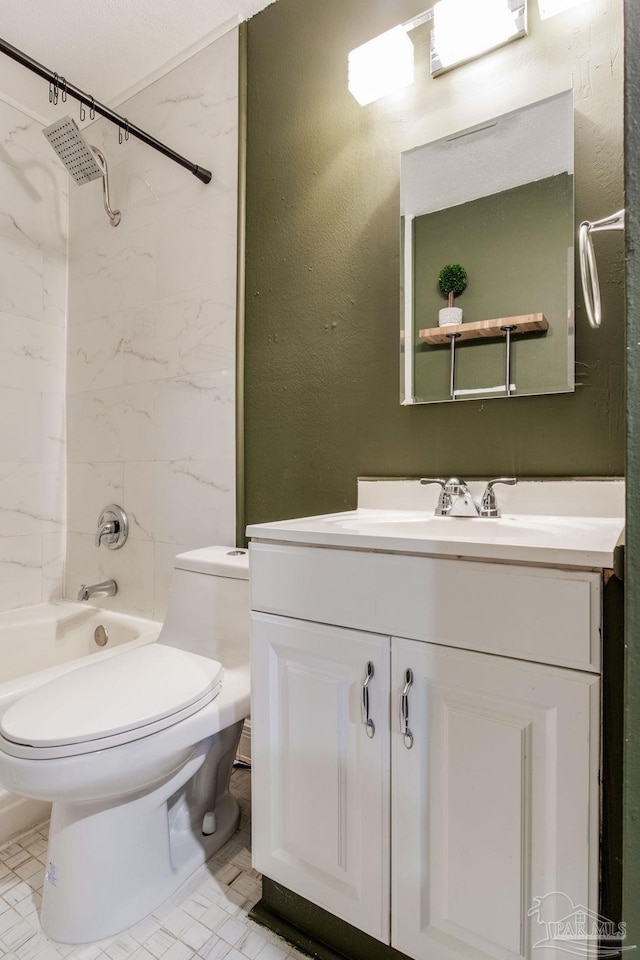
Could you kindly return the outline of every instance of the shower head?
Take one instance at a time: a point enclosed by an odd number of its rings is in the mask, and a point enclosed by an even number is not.
[[[43,130],[43,133],[77,183],[81,185],[104,175],[104,171],[93,149],[89,146],[74,120],[69,116],[64,116]]]
[[[75,181],[81,185],[99,178],[103,179],[103,196],[104,206],[112,226],[118,226],[121,219],[120,211],[112,209],[110,205],[107,162],[102,152],[95,147],[88,144],[74,120],[68,114],[44,129],[43,133]]]

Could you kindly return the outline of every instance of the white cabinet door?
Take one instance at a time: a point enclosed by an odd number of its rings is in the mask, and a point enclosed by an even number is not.
[[[389,730],[390,638],[269,615],[252,614],[252,683],[253,847],[255,868],[321,907],[384,942],[389,940]],[[375,726],[374,736],[369,737],[362,716],[362,688],[370,662],[374,670],[368,685],[369,714]]]
[[[558,950],[547,944],[550,921],[561,920],[575,908],[597,911],[599,680],[593,675],[395,638],[392,642],[392,945],[417,960],[514,960],[520,958],[558,960]],[[399,729],[398,707],[408,668],[414,675],[408,695],[408,725],[414,738],[408,750]]]

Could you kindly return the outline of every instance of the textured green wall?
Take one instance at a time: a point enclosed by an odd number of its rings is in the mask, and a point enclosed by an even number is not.
[[[625,0],[626,39],[625,118],[626,134],[625,167],[627,219],[627,309],[628,376],[627,423],[628,456],[627,467],[627,515],[625,591],[626,596],[625,719],[623,858],[623,917],[628,925],[628,943],[640,946],[640,116],[638,110],[640,99],[640,8],[636,0]]]
[[[576,219],[596,219],[622,206],[622,77],[621,0],[594,0],[570,13],[539,23],[536,4],[530,4],[530,36],[434,81],[426,73],[427,27],[415,31],[417,80],[408,91],[361,108],[347,91],[348,51],[424,8],[424,0],[278,0],[248,22],[248,64],[245,423],[246,429],[246,521],[251,522],[354,507],[357,475],[607,475],[623,473],[624,356],[621,237],[597,238],[607,328],[600,333],[589,330],[578,298],[577,323],[577,393],[409,407],[399,406],[399,152],[568,88],[573,78],[576,91]]]

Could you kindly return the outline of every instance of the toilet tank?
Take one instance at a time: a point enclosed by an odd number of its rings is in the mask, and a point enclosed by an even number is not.
[[[166,617],[157,642],[165,644],[220,661],[226,668],[249,663],[250,602],[249,587],[249,552],[232,547],[213,546],[178,554],[175,559]]]

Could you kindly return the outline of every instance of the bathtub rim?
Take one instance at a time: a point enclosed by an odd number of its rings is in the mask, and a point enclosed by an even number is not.
[[[161,622],[131,615],[101,607],[88,608],[84,604],[62,600],[20,608],[10,613],[19,614],[21,610],[30,611],[35,608],[59,610],[70,615],[80,610],[84,611],[90,609],[94,611],[97,619],[104,619],[108,627],[109,620],[119,622],[130,628],[139,626],[141,631],[135,638],[116,645],[112,647],[98,648],[90,653],[64,662],[0,682],[0,716],[14,702],[33,688],[75,669],[116,655],[125,648],[130,649],[157,640],[162,626]],[[28,617],[26,622],[30,624],[62,620],[66,618],[62,615],[58,617],[41,617],[39,621],[35,616]],[[0,619],[0,630],[10,628],[11,620],[3,623]],[[15,624],[22,622],[16,615]]]

